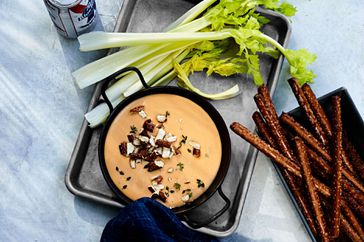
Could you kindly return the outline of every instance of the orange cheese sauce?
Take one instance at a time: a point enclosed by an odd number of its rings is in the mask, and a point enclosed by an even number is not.
[[[133,200],[143,197],[151,197],[152,193],[148,189],[152,178],[158,175],[163,175],[163,180],[161,183],[171,191],[164,205],[171,208],[181,206],[185,203],[181,198],[188,193],[182,194],[182,190],[191,189],[192,195],[188,201],[191,202],[207,190],[213,181],[218,171],[220,165],[222,153],[221,140],[216,126],[208,114],[199,106],[186,98],[177,95],[169,94],[154,94],[135,100],[123,109],[113,121],[108,131],[105,142],[104,150],[106,166],[111,178],[117,187],[128,197]],[[187,142],[181,146],[181,154],[172,156],[171,159],[157,158],[164,161],[164,168],[150,172],[143,167],[148,163],[145,161],[136,165],[135,169],[130,168],[129,158],[120,154],[119,145],[123,142],[128,142],[127,137],[133,124],[139,130],[142,128],[144,121],[150,118],[156,126],[159,125],[156,118],[158,114],[165,114],[167,110],[170,114],[167,121],[163,124],[165,128],[166,133],[170,133],[177,137],[177,141],[172,144],[177,148],[183,135],[187,137]],[[197,158],[187,149],[193,150],[190,141],[197,141],[201,146],[201,155]],[[149,117],[144,119],[138,114],[129,113],[131,109],[140,105],[145,105],[144,111]],[[206,186],[203,188],[197,186],[197,179],[201,179]],[[177,165],[182,162],[185,168],[181,171]],[[179,190],[173,188],[176,182],[181,186]],[[154,128],[153,136],[157,136],[157,128]],[[173,169],[172,174],[166,171],[171,168]],[[121,170],[125,175],[119,174]],[[126,179],[130,176],[130,180]]]

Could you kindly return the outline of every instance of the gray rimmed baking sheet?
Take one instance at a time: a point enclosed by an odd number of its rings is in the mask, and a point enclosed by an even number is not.
[[[98,140],[102,128],[90,129],[88,123],[84,120],[71,157],[65,176],[65,183],[70,192],[76,195],[109,205],[119,207],[123,207],[106,183],[101,172],[98,159]],[[230,209],[214,222],[197,230],[215,236],[227,236],[233,233],[238,225],[251,178],[254,168],[257,152],[249,143],[241,142],[240,138],[230,132],[232,144],[232,158],[229,170],[223,184],[222,189],[232,202]],[[124,0],[123,6],[120,12],[114,32],[153,32],[162,31],[167,25],[175,20],[194,5],[193,1],[177,0]],[[213,93],[225,90],[237,83],[242,91],[240,95],[232,99],[220,101],[212,101],[212,103],[222,115],[227,125],[234,121],[239,121],[251,129],[255,128],[251,115],[256,109],[253,97],[256,92],[256,87],[251,79],[245,75],[238,75],[226,78],[215,76],[206,77],[205,73],[196,73],[192,78],[193,83],[204,91]],[[270,19],[269,23],[263,27],[263,32],[277,40],[286,47],[290,34],[290,23],[285,17],[275,12],[259,9],[260,13]],[[262,56],[261,63],[261,70],[272,95],[276,86],[284,57],[278,59]],[[196,209],[189,216],[193,219],[207,218],[224,205],[219,195],[215,193],[207,202]],[[93,93],[88,110],[97,105],[100,96],[101,84],[97,84]],[[169,85],[175,85],[174,81]]]

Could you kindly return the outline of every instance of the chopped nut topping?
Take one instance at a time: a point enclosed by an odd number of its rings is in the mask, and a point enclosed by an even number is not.
[[[129,134],[128,136],[127,134],[128,141],[132,143],[133,143],[134,139],[135,139],[135,135],[133,134]]]
[[[156,145],[155,140],[155,138],[152,134],[149,140],[149,143],[154,147]]]
[[[156,140],[155,144],[159,147],[165,147],[169,148],[171,147],[171,143],[170,143],[167,141],[162,140],[158,139],[160,140]]]
[[[155,149],[155,153],[159,155],[162,155],[162,151],[163,151],[162,147],[157,148]]]
[[[146,130],[150,132],[153,132],[155,126],[152,121],[153,120],[149,119],[145,121],[143,125],[144,130]]]
[[[131,109],[130,112],[133,113],[139,113],[139,112],[144,110],[144,105],[139,105],[141,106],[137,106]]]
[[[137,168],[136,167],[136,161],[134,160],[130,160],[129,164],[130,162],[130,167],[133,169]]]
[[[164,129],[160,128],[162,129],[158,129],[158,132],[156,137],[156,141],[159,140],[163,140],[163,139],[165,135],[165,133]]]
[[[174,169],[173,168],[169,168],[167,171],[168,173],[172,173]]]
[[[187,202],[190,198],[189,194],[182,196],[181,200],[184,202]]]
[[[149,138],[145,136],[139,136],[139,140],[144,143],[148,143],[149,142]]]
[[[164,162],[162,161],[152,161],[154,162],[150,162],[144,166],[144,168],[148,168],[148,172],[150,172],[160,169],[164,166]]]
[[[138,115],[144,119],[147,118],[147,115],[144,110],[142,110],[137,114],[140,114]]]
[[[157,121],[160,123],[164,123],[167,119],[168,118],[164,115],[157,115]]]
[[[128,156],[133,152],[135,148],[133,144],[129,142],[127,144],[127,151],[126,155]]]
[[[164,162],[161,160],[155,160],[154,162],[158,167],[162,168],[164,166]]]
[[[137,146],[141,145],[141,143],[139,139],[137,138],[133,141],[133,145]]]
[[[167,199],[166,195],[163,193],[165,192],[159,191],[159,198],[161,201],[165,203]]]
[[[162,182],[163,178],[163,176],[159,175],[154,177],[153,176],[152,181],[153,181],[158,183],[159,184]]]
[[[201,148],[200,144],[194,141],[190,141],[189,144],[195,149],[201,149]]]
[[[169,158],[171,153],[171,149],[164,147],[163,146],[162,154],[162,158]]]
[[[168,181],[171,182],[172,180],[172,178],[170,177],[168,177]]]
[[[171,143],[176,141],[177,139],[177,137],[172,135],[168,137],[167,136],[166,141],[167,141]]]
[[[199,158],[201,154],[201,153],[200,149],[197,149],[193,148],[193,153],[192,151],[194,157],[195,156],[197,158]]]
[[[126,156],[127,152],[127,143],[125,142],[121,143],[119,146],[119,150],[121,154],[122,155]]]

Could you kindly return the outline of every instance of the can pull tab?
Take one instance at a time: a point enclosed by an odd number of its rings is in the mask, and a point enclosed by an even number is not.
[[[110,111],[110,115],[111,114],[113,110],[113,106],[111,102],[108,98],[106,94],[106,90],[108,87],[110,82],[114,80],[115,78],[123,73],[131,71],[137,72],[136,73],[145,89],[148,89],[149,87],[150,86],[146,83],[144,78],[141,72],[138,68],[134,67],[126,67],[122,69],[103,79],[102,81],[103,83],[101,89],[101,95],[104,101],[107,105]]]

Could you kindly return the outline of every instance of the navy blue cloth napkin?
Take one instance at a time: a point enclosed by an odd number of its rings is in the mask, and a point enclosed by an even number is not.
[[[169,209],[153,199],[147,198],[142,198],[124,207],[117,216],[108,222],[104,230],[101,238],[101,242],[137,241],[139,242],[144,241],[156,241],[160,242],[169,241],[219,241],[211,237],[192,230],[185,226],[175,214]]]

